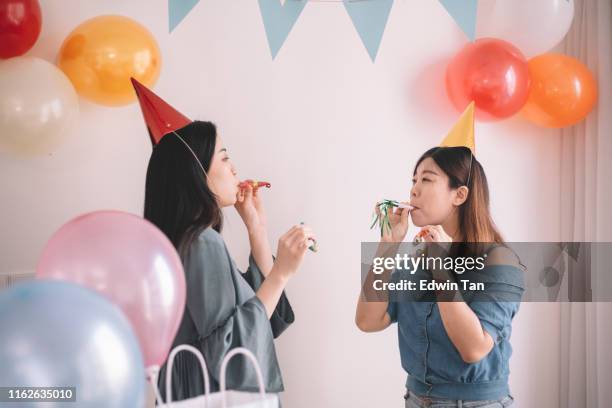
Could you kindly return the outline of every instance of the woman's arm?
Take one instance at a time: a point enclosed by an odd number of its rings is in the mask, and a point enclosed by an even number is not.
[[[277,271],[272,271],[269,275],[263,282],[258,290],[257,289],[256,295],[261,301],[265,307],[266,311],[267,317],[271,318],[288,281],[289,277],[284,274]]]
[[[374,289],[373,285],[374,279],[379,279],[385,282],[389,281],[392,270],[385,269],[384,273],[377,275],[373,273],[373,268],[370,268],[365,279],[359,295],[356,311],[355,322],[358,328],[365,332],[374,332],[384,330],[392,323],[391,318],[387,312],[389,302],[387,293],[382,294]],[[376,257],[393,257],[397,251],[399,243],[390,243],[380,242],[376,255]]]
[[[247,229],[248,233],[252,256],[264,277],[268,277],[273,265],[272,250],[268,240],[267,227],[267,219],[262,200],[259,194],[258,188],[253,188],[249,183],[245,188],[240,190],[237,196],[237,200],[235,207],[243,220]]]
[[[286,233],[279,240],[276,262],[272,266],[269,274],[265,279],[255,294],[261,301],[265,307],[268,318],[272,316],[281,296],[290,277],[297,271],[303,260],[305,253],[308,248],[308,239],[315,237],[309,227],[302,225],[293,227]]]
[[[492,349],[494,345],[492,337],[483,328],[478,317],[464,301],[454,301],[444,302],[437,302],[439,308],[443,323],[448,336],[466,363],[476,363],[487,355]]]
[[[445,301],[449,292],[437,291],[438,301],[438,306],[445,329],[451,341],[460,354],[463,360],[467,363],[475,363],[487,356],[494,346],[494,340],[489,332],[483,328],[483,324],[478,316],[466,302],[462,301]],[[487,260],[487,265],[517,265],[516,260],[508,249],[504,247],[499,247],[499,249],[492,251]]]
[[[271,247],[269,243],[267,229],[263,226],[250,227],[252,228],[247,227],[252,256],[264,277],[267,277],[271,272],[273,265],[273,256]]]
[[[374,332],[384,330],[393,322],[387,310],[389,306],[388,297],[388,292],[376,291],[373,286],[373,281],[378,278],[384,282],[389,281],[392,270],[385,269],[383,273],[379,275],[374,274],[371,267],[362,285],[357,304],[355,318],[355,322],[358,328],[365,332]],[[408,221],[409,209],[405,208],[397,208],[389,213],[389,222],[391,226],[391,230],[383,228],[380,245],[377,250],[376,257],[394,257],[400,244],[404,239],[408,229]],[[378,216],[381,216],[379,206],[375,204],[375,211]]]

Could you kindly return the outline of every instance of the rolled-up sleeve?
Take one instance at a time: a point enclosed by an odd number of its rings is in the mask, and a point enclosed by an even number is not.
[[[397,321],[397,303],[394,301],[389,300],[387,308],[387,313],[390,317],[391,323],[396,323]]]

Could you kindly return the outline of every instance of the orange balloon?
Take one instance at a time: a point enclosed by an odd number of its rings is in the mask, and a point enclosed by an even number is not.
[[[597,98],[597,83],[589,69],[577,59],[561,54],[545,54],[532,58],[528,63],[532,83],[528,99],[521,113],[529,120],[541,126],[549,128],[559,128],[576,124],[585,118],[595,105]]]
[[[93,18],[82,23],[70,33],[61,46],[58,58],[58,65],[70,79],[78,93],[85,98],[99,104],[110,106],[118,106],[127,104],[137,100],[130,80],[130,76],[149,87],[153,86],[159,75],[161,67],[161,55],[158,45],[151,33],[144,27],[132,19],[116,15],[107,15]]]

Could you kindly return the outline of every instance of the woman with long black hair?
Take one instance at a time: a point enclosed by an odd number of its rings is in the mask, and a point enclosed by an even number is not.
[[[283,391],[283,382],[273,342],[294,320],[294,315],[284,291],[287,282],[299,268],[311,241],[315,239],[312,230],[304,225],[295,225],[279,239],[277,254],[275,259],[268,241],[265,211],[257,188],[248,183],[242,187],[226,148],[214,125],[210,122],[194,121],[162,137],[154,147],[147,169],[144,217],[161,229],[177,248],[184,265],[187,291],[186,308],[173,345],[190,344],[201,351],[207,363],[213,392],[219,389],[220,363],[229,350],[236,347],[245,347],[254,353],[262,370],[266,391],[276,393]],[[221,234],[223,219],[221,208],[234,206],[245,224],[248,233],[251,250],[248,270],[241,274],[229,253]],[[191,398],[203,393],[203,379],[197,359],[189,353],[178,353],[174,361],[172,379],[173,401]],[[229,363],[226,380],[229,390],[258,391],[256,372],[246,359],[238,356]],[[166,401],[165,388],[166,365],[160,371],[158,382],[162,397]]]

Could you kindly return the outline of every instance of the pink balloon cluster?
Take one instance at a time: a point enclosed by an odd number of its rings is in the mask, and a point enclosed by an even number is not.
[[[97,211],[76,217],[64,225],[51,237],[44,249],[37,268],[37,277],[63,280],[82,285],[98,292],[117,305],[129,319],[139,340],[146,367],[161,366],[166,359],[183,315],[186,295],[185,279],[181,261],[173,245],[157,227],[141,217],[120,211]]]

